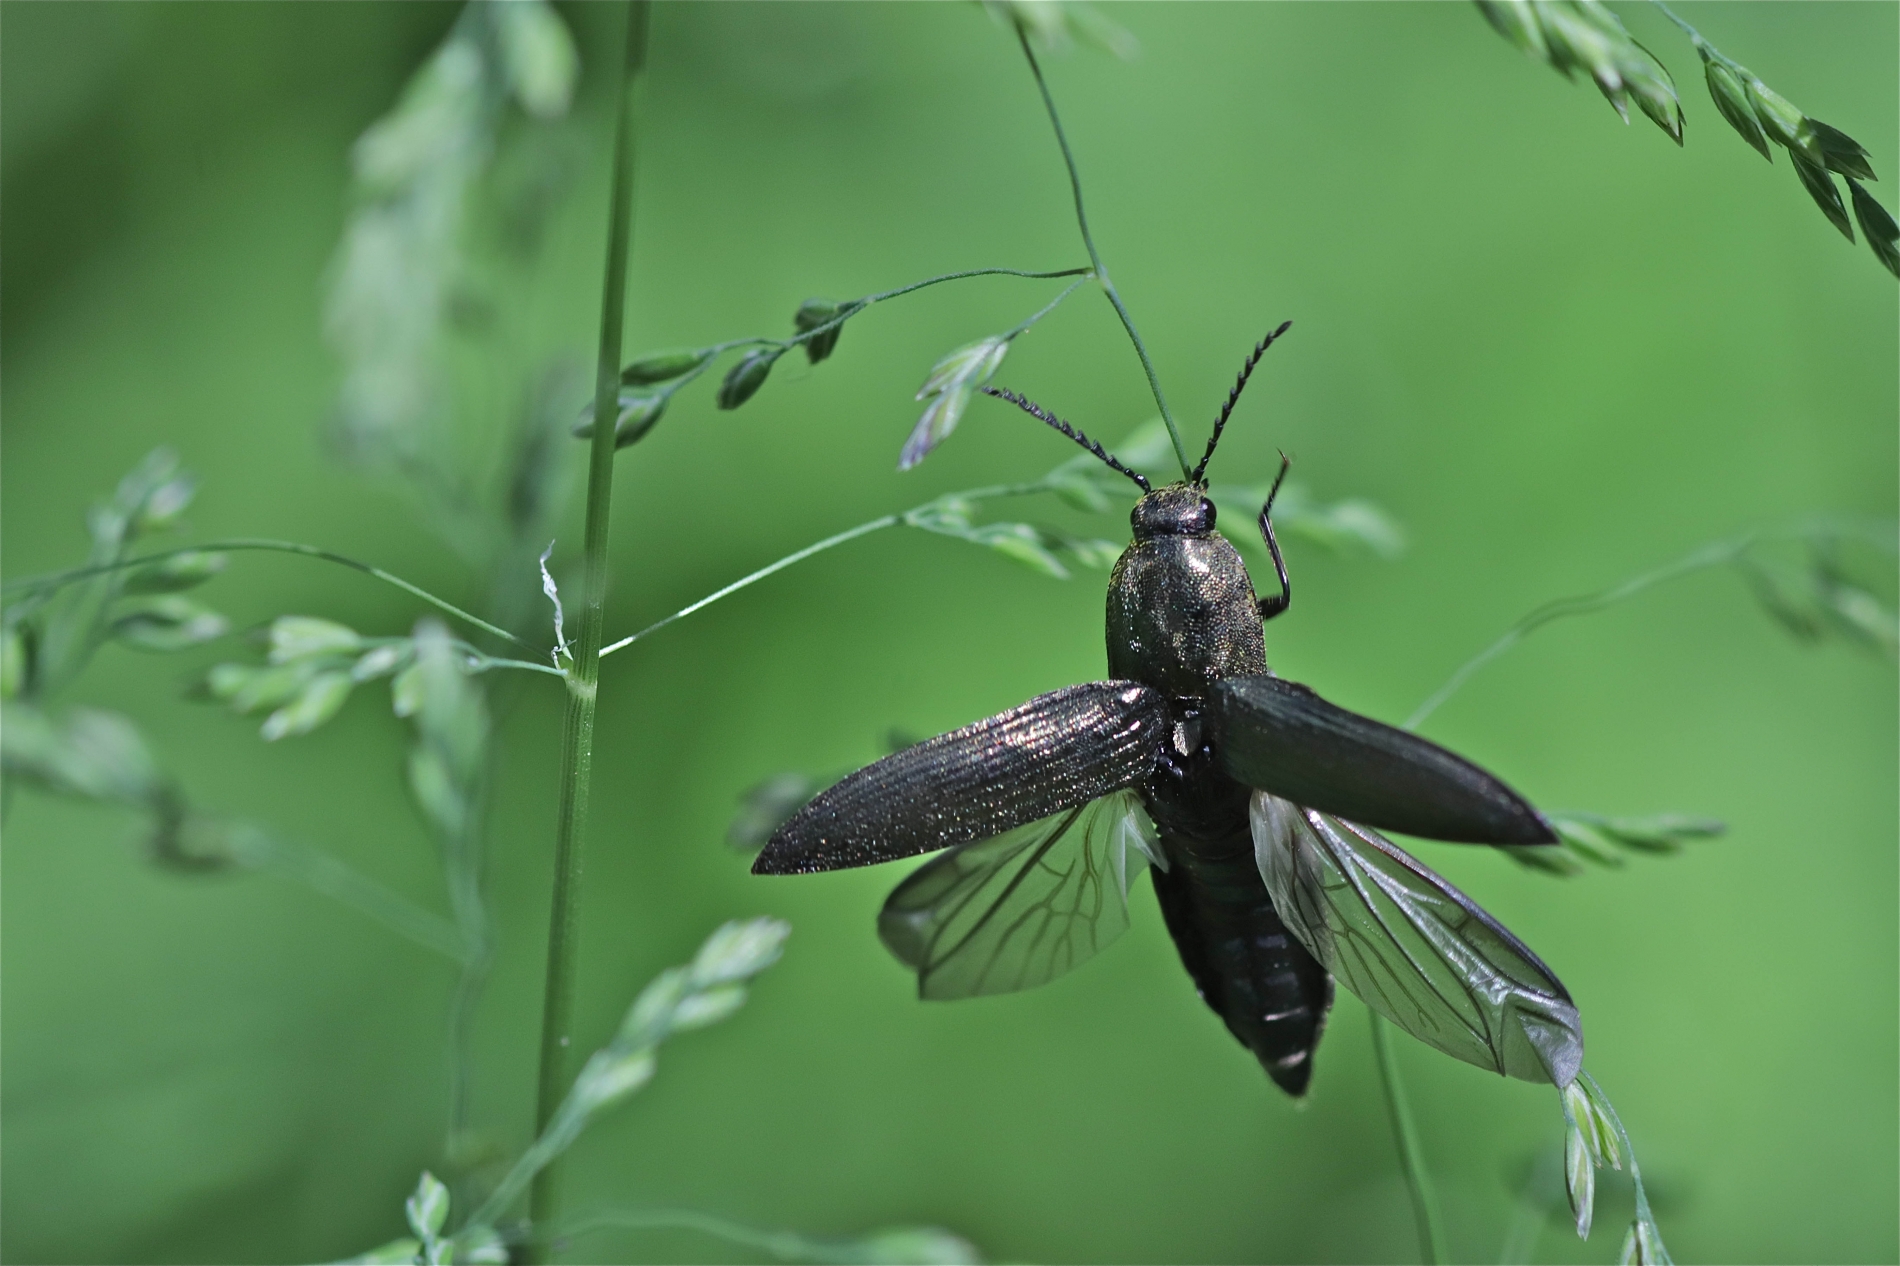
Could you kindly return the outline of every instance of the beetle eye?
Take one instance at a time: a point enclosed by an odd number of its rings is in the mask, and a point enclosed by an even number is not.
[[[1202,497],[1200,507],[1204,529],[1211,530],[1216,526],[1216,507],[1210,499]]]

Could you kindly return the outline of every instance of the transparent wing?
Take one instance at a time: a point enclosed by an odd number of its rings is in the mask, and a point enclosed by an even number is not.
[[[1252,830],[1260,873],[1283,920],[1335,977],[1374,1010],[1422,1041],[1469,1063],[1528,1081],[1568,1085],[1582,1065],[1582,1036],[1578,1014],[1561,982],[1523,943],[1463,894],[1373,830],[1258,792],[1251,803]]]
[[[917,869],[891,893],[879,915],[879,937],[900,960],[917,971],[922,998],[943,1000],[1031,989],[1067,972],[1113,941],[1128,928],[1127,887],[1149,862],[1161,859],[1153,830],[1135,792],[1120,791],[993,837],[952,849]]]

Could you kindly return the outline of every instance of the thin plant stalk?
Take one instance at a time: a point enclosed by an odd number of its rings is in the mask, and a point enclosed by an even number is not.
[[[647,626],[604,647],[600,653],[604,656],[616,652],[716,602],[813,556],[875,532],[909,523],[913,517],[947,498],[938,498],[901,513],[885,515],[821,540],[771,563]],[[1021,484],[989,486],[949,495],[956,500],[975,501],[1007,496],[1028,495],[1052,490],[1047,480]]]
[[[1001,275],[1032,279],[1055,279],[1071,276],[1086,277],[1093,272],[1088,267],[1046,271],[1031,271],[1000,267],[985,267],[942,274],[864,297],[858,300],[846,311],[824,323],[786,340],[756,338],[718,345],[718,350],[753,343],[772,344],[789,348],[807,343],[841,326],[847,321],[872,305],[945,282],[980,276]]]
[[[1012,340],[1032,327],[1063,303],[1075,290],[1087,281],[1088,277],[1084,276],[1073,282],[1047,304],[1004,334],[1002,338],[1006,340]]]
[[[483,836],[485,816],[478,804],[457,836],[444,841],[443,859],[451,911],[466,952],[450,1003],[450,1105],[448,1137],[452,1154],[466,1140],[471,1129],[475,1057],[474,1015],[494,961],[494,940],[483,892],[484,868]]]
[[[1405,1093],[1386,1020],[1368,1008],[1373,1047],[1404,1176],[1413,1208],[1422,1262],[1431,1266],[1448,1260],[1442,1224],[1432,1183],[1424,1161],[1422,1145]]]
[[[1636,1220],[1653,1224],[1655,1220],[1637,1162],[1633,1143],[1620,1117],[1594,1077],[1587,1072],[1583,1072],[1580,1077],[1587,1082],[1595,1101],[1608,1117],[1620,1141],[1623,1155],[1626,1159],[1635,1194]]]
[[[785,351],[808,344],[838,329],[873,305],[946,282],[981,276],[1001,275],[1033,279],[1052,279],[1072,276],[1086,278],[1093,274],[1090,268],[1075,268],[1040,272],[1001,267],[985,267],[942,274],[856,299],[842,305],[838,314],[826,322],[787,339],[753,336],[729,340],[699,348],[702,358],[693,369],[657,388],[659,399],[668,400],[711,369],[719,356],[734,349],[749,347],[775,347]],[[1013,332],[1019,333],[1045,314],[1046,310]]]
[[[603,1229],[680,1229],[696,1231],[755,1251],[767,1253],[782,1260],[805,1261],[821,1258],[822,1247],[805,1237],[791,1232],[759,1229],[695,1210],[678,1209],[615,1211],[597,1214],[561,1229],[563,1238],[576,1237]]]
[[[687,1209],[644,1209],[601,1212],[562,1227],[559,1233],[563,1241],[605,1229],[649,1230],[656,1229],[696,1231],[788,1262],[827,1262],[870,1260],[849,1255],[862,1247],[849,1241],[824,1241],[789,1231],[758,1228],[704,1212]]]
[[[209,542],[136,556],[111,562],[5,582],[5,593],[25,592],[36,598],[70,584],[99,575],[131,569],[190,553],[257,551],[281,552],[327,561],[361,572],[398,588],[473,627],[538,654],[541,650],[513,633],[468,612],[383,569],[337,553],[301,543],[255,538],[243,538]]]
[[[1685,33],[1699,52],[1710,57],[1733,72],[1748,78],[1753,78],[1753,72],[1722,53],[1711,44],[1691,25],[1675,13],[1661,0],[1651,0],[1652,4],[1672,23]]]
[[[545,664],[505,658],[491,657],[477,653],[469,655],[467,663],[470,672],[484,672],[496,669],[505,669],[534,672],[549,675],[565,677],[564,671]]]
[[[1416,729],[1479,671],[1539,628],[1558,620],[1590,613],[1618,603],[1668,581],[1721,566],[1742,563],[1755,545],[1778,541],[1799,542],[1832,537],[1860,539],[1891,552],[1895,549],[1892,526],[1875,522],[1822,518],[1773,529],[1761,530],[1707,543],[1673,560],[1595,592],[1551,601],[1521,617],[1493,642],[1464,663],[1404,722],[1404,728]]]
[[[1167,429],[1184,476],[1190,472],[1189,458],[1177,425],[1167,404],[1152,361],[1127,308],[1115,287],[1103,263],[1087,221],[1079,172],[1051,93],[1030,43],[1026,29],[1018,23],[1016,30],[1020,44],[1037,84],[1057,139],[1070,179],[1079,231],[1090,257],[1094,274],[1120,319],[1136,350]]]
[[[900,525],[904,520],[904,515],[892,514],[875,519],[824,539],[782,558],[603,648],[601,652],[603,656],[625,648],[637,641],[732,594],[812,556],[877,531]]]
[[[614,427],[596,426],[589,451],[580,632],[567,670],[568,697],[563,729],[561,776],[539,1066],[536,1133],[543,1132],[562,1102],[568,1087],[567,1063],[575,977],[581,848],[591,773],[598,677],[608,570],[608,533],[615,451]],[[631,223],[637,94],[644,62],[648,14],[648,0],[630,0],[627,8],[625,57],[618,95],[609,226],[598,353],[594,417],[613,418],[619,382]],[[558,1199],[559,1161],[554,1161],[535,1176],[530,1199],[530,1219],[537,1226],[551,1224]]]
[[[456,926],[358,872],[330,854],[277,837],[247,823],[233,828],[232,852],[243,865],[292,879],[353,909],[410,940],[458,963],[466,963],[471,950]]]
[[[1592,594],[1555,600],[1538,608],[1518,620],[1497,639],[1458,668],[1404,723],[1405,729],[1416,729],[1481,669],[1542,626],[1564,617],[1585,614],[1613,605],[1654,586],[1688,574],[1737,562],[1759,538],[1756,533],[1704,545],[1673,561]]]

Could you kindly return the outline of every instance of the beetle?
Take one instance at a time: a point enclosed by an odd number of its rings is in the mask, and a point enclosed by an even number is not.
[[[1128,884],[1147,868],[1171,937],[1201,997],[1279,1087],[1295,1097],[1305,1094],[1337,981],[1409,1033],[1453,1056],[1512,1077],[1567,1086],[1582,1066],[1578,1010],[1556,975],[1498,921],[1379,832],[1518,848],[1558,842],[1549,822],[1502,780],[1437,744],[1337,706],[1267,668],[1263,624],[1288,610],[1292,591],[1271,518],[1287,458],[1257,519],[1275,569],[1278,593],[1259,597],[1238,551],[1218,530],[1203,476],[1252,371],[1289,321],[1255,345],[1217,417],[1200,464],[1181,481],[1157,487],[1067,422],[1011,390],[983,388],[1058,430],[1138,486],[1130,543],[1110,574],[1105,617],[1109,680],[1066,687],[876,761],[820,793],[775,830],[753,865],[754,874],[810,873],[879,863],[941,850],[893,890],[878,917],[880,939],[917,974],[923,999],[950,999],[1026,989],[1069,971],[1128,927]]]

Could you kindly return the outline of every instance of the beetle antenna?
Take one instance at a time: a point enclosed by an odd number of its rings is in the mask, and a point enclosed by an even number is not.
[[[1191,483],[1199,484],[1214,453],[1225,426],[1251,374],[1267,348],[1290,328],[1291,321],[1285,321],[1256,345],[1243,367],[1217,419],[1202,459],[1190,478]]]
[[[1278,450],[1281,458],[1281,466],[1271,487],[1262,514],[1269,514],[1283,482],[1290,468],[1291,460],[1283,450]]]
[[[1010,402],[1063,434],[1084,448],[1112,469],[1130,478],[1146,493],[1152,491],[1152,486],[1146,477],[1123,464],[1087,435],[1021,395],[1006,389],[985,385],[979,389],[985,394]]]

